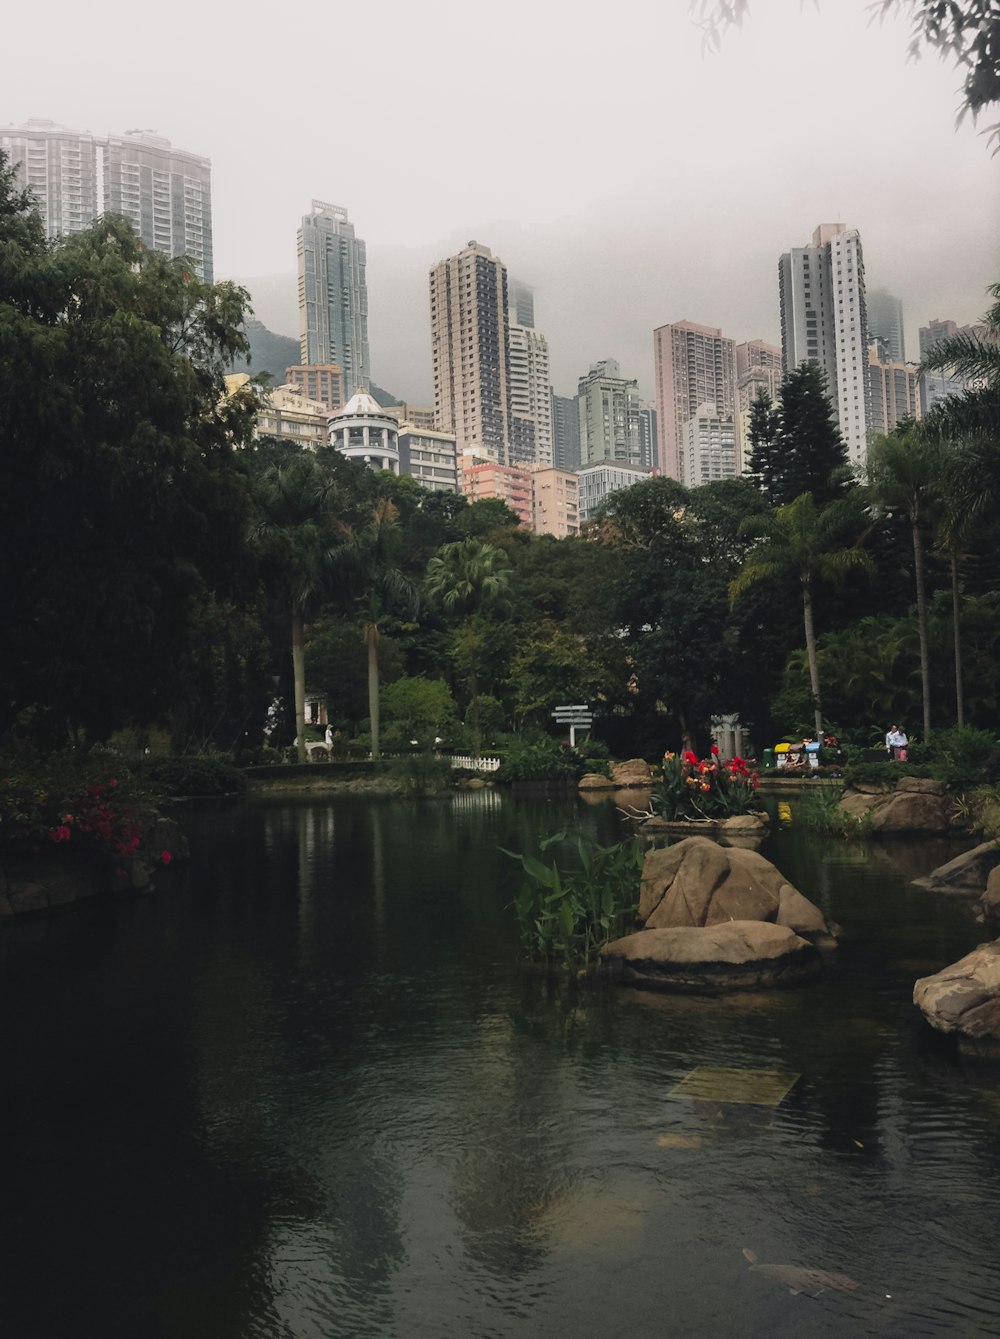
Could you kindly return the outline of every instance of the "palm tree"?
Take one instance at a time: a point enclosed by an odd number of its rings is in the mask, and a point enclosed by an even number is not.
[[[869,494],[875,509],[904,512],[910,522],[913,547],[921,673],[924,741],[930,738],[930,665],[924,556],[924,535],[931,522],[933,504],[939,499],[944,456],[941,439],[912,421],[904,421],[889,433],[876,440],[869,451],[867,469]]]
[[[747,518],[740,527],[743,533],[758,536],[761,542],[751,549],[740,573],[729,585],[731,606],[750,587],[766,577],[797,578],[801,590],[804,630],[809,669],[816,739],[822,738],[823,728],[820,685],[813,613],[813,584],[819,580],[838,580],[851,569],[873,570],[872,558],[856,543],[846,548],[840,543],[849,524],[860,532],[862,526],[854,502],[850,497],[819,510],[811,493],[803,493],[790,503],[764,515]]]
[[[466,644],[469,657],[470,708],[472,713],[474,754],[478,758],[481,748],[477,683],[475,623],[476,616],[500,599],[507,589],[509,578],[506,555],[497,547],[474,538],[445,544],[428,563],[425,582],[425,591],[429,601],[439,606],[445,614],[463,617],[465,621]]]
[[[251,538],[268,564],[276,570],[290,612],[297,761],[306,762],[304,636],[305,620],[323,599],[345,535],[333,511],[335,485],[311,454],[305,453],[281,465],[270,465],[254,483],[258,514]]]
[[[377,501],[368,524],[351,539],[349,560],[360,574],[361,598],[366,607],[363,632],[368,664],[368,693],[372,759],[380,757],[380,708],[378,651],[382,624],[393,612],[415,617],[418,604],[418,591],[397,564],[402,538],[397,509],[390,499],[383,497]]]

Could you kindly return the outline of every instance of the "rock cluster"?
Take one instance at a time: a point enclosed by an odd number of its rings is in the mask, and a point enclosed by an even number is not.
[[[789,883],[772,863],[754,851],[723,846],[700,835],[647,853],[641,881],[639,915],[645,927],[605,947],[602,956],[609,964],[620,967],[626,982],[675,990],[729,989],[797,981],[821,969],[817,944],[832,945],[834,941],[820,911]]]
[[[840,809],[851,817],[860,819],[870,815],[871,834],[884,837],[946,834],[962,827],[965,823],[958,814],[943,782],[917,777],[905,776],[900,779],[894,791],[874,793],[858,790],[847,790],[840,803]]]
[[[962,1048],[971,1052],[993,1056],[1000,1055],[1000,940],[981,945],[954,964],[931,976],[920,979],[915,983],[913,999],[930,1025],[942,1033],[956,1035]]]

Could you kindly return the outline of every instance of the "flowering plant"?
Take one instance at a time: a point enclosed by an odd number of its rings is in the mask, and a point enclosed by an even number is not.
[[[130,787],[121,785],[117,776],[76,765],[75,760],[64,757],[43,762],[20,760],[0,771],[0,849],[38,850],[49,844],[75,851],[118,857],[134,855],[141,844],[139,812],[135,799],[126,793]]]
[[[692,751],[685,751],[679,756],[669,751],[664,757],[662,782],[653,789],[652,804],[653,812],[668,820],[706,820],[745,815],[755,811],[758,804],[756,797],[759,777],[740,756],[726,761],[720,760],[717,748],[713,747],[709,759],[700,759]]]

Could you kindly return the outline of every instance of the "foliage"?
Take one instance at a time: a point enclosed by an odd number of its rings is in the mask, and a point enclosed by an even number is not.
[[[652,790],[651,805],[655,814],[669,821],[723,819],[757,812],[760,806],[757,796],[759,777],[740,756],[726,761],[720,760],[717,749],[713,747],[711,757],[701,760],[692,751],[679,755],[669,752],[664,756],[662,781]]]
[[[73,731],[90,741],[106,738],[120,725],[163,721],[186,689],[182,674],[192,620],[210,594],[229,596],[243,585],[248,490],[239,446],[249,440],[256,417],[252,394],[224,395],[223,370],[247,342],[241,328],[248,295],[231,284],[204,284],[186,266],[143,246],[125,219],[109,218],[70,238],[49,244],[29,199],[14,190],[12,172],[0,154],[0,415],[3,424],[4,484],[0,492],[0,567],[18,577],[0,587],[0,736],[30,709],[34,735],[58,747]]]
[[[569,749],[548,735],[537,735],[532,737],[514,736],[505,747],[501,767],[495,776],[499,782],[530,782],[568,780],[578,775],[578,761]]]
[[[912,18],[909,56],[916,59],[926,45],[944,58],[950,57],[964,74],[958,121],[968,112],[975,118],[988,106],[1000,100],[1000,17],[994,0],[870,0],[870,7],[882,16],[904,7],[910,11]],[[717,50],[724,30],[733,25],[740,25],[749,8],[749,0],[691,0],[691,7],[703,29],[706,43]],[[1000,131],[994,126],[991,131],[994,140]]]
[[[246,780],[242,772],[227,759],[213,755],[190,755],[177,757],[151,757],[140,762],[136,768],[137,774],[157,791],[170,797],[203,797],[229,795],[242,793],[246,785]]]
[[[858,816],[850,814],[840,807],[842,792],[839,787],[816,786],[802,794],[796,806],[795,819],[803,827],[825,835],[838,836],[849,839],[864,839],[871,833],[872,816],[870,811]]]
[[[638,882],[644,858],[643,847],[635,840],[603,847],[579,832],[560,831],[541,841],[539,856],[503,851],[521,864],[526,879],[512,905],[518,922],[523,946],[531,959],[568,968],[584,967],[595,961],[602,947],[633,930],[638,903]],[[570,852],[573,865],[542,859],[555,846]]]
[[[997,779],[990,772],[998,745],[996,731],[967,726],[954,727],[936,732],[932,739],[924,744],[915,744],[908,752],[914,763],[926,765],[929,775],[952,786],[970,787]]]
[[[138,849],[140,838],[140,813],[147,799],[125,767],[110,766],[106,758],[96,757],[85,758],[75,751],[53,753],[46,756],[20,751],[6,755],[0,763],[0,852],[33,851],[55,848],[89,856],[129,856]]]
[[[791,505],[802,493],[809,493],[819,505],[831,501],[843,492],[841,474],[847,462],[847,451],[840,434],[829,395],[825,374],[818,363],[810,361],[787,373],[780,388],[777,421],[772,447],[771,490],[765,493],[772,505]]]
[[[405,792],[416,797],[437,794],[452,782],[452,767],[449,759],[435,757],[426,753],[415,753],[410,756],[391,760],[384,764],[388,775],[398,781]]]
[[[429,679],[419,675],[414,677],[404,676],[382,689],[382,706],[388,728],[395,727],[395,733],[408,740],[415,739],[425,748],[431,748],[438,736],[446,740],[457,719],[455,703],[447,684],[442,679]]]

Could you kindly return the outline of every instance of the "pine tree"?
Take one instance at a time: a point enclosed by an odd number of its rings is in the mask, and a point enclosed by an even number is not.
[[[771,501],[778,505],[787,505],[804,493],[809,493],[819,505],[831,500],[842,492],[842,486],[830,477],[847,463],[847,452],[834,417],[824,373],[817,362],[807,362],[787,373],[782,384],[778,414],[778,428],[773,448],[777,460],[776,483]]]
[[[749,463],[749,474],[768,501],[775,502],[778,479],[776,441],[779,425],[778,410],[765,390],[761,388],[751,404],[748,434],[751,447]]]

